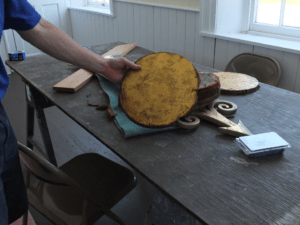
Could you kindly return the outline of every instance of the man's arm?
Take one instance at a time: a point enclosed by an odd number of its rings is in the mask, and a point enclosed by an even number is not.
[[[141,67],[124,58],[116,59],[106,59],[90,51],[83,47],[78,44],[65,33],[53,24],[42,18],[39,22],[33,29],[25,31],[18,31],[18,32],[22,38],[39,49],[53,57],[65,62],[71,63],[81,68],[86,69],[95,73],[100,73],[106,76],[111,81],[116,83],[120,83],[126,69],[138,69]]]

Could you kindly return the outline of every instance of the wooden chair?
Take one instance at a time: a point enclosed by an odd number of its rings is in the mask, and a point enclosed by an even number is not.
[[[63,225],[67,224],[78,225],[94,224],[101,216],[106,215],[118,223],[123,225],[125,223],[116,215],[110,209],[134,188],[137,182],[135,176],[130,170],[95,153],[88,153],[77,156],[58,168],[54,166],[38,154],[18,142],[19,154],[26,167],[25,182],[29,204],[55,224]],[[30,174],[34,175],[39,181],[30,186]],[[23,217],[23,225],[27,225],[27,212]]]
[[[275,59],[250,53],[242,53],[233,58],[227,65],[225,69],[225,72],[234,72],[246,74],[254,77],[260,82],[275,86],[277,86],[279,82],[281,74],[281,70],[279,65],[277,61]]]

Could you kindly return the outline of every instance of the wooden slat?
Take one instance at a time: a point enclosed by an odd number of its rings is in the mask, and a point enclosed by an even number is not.
[[[220,39],[216,39],[215,54],[215,61],[214,68],[219,70],[224,71],[226,67],[227,63],[227,55],[228,45],[228,41]]]
[[[175,18],[173,20],[175,21],[176,27],[175,32],[176,30],[176,37],[175,35],[176,41],[176,50],[172,53],[176,53],[182,56],[186,57],[185,52],[186,49],[185,48],[186,28],[186,15],[185,11],[179,10],[178,11],[177,9]]]
[[[168,44],[169,40],[169,12],[167,8],[161,8],[161,51],[169,52],[169,48]]]
[[[195,40],[196,22],[195,20],[196,14],[195,12],[186,12],[186,23],[185,44],[185,56],[189,61],[194,62]]]
[[[177,10],[173,9],[169,9],[169,15],[168,13],[169,18],[168,23],[168,51],[172,53],[176,53],[177,49],[177,26],[176,15]]]
[[[53,86],[53,89],[58,91],[69,92],[75,92],[83,86],[89,81],[90,81],[94,73],[91,72],[84,69],[79,69],[79,70],[69,76],[63,80]],[[136,43],[131,43],[133,44],[129,44],[119,45],[102,55],[102,57],[104,57],[110,55],[125,55],[130,51],[135,48],[138,44]]]
[[[147,31],[147,49],[154,51],[154,17],[153,19],[154,13],[154,7],[150,6],[151,7],[147,7],[146,11],[147,15],[146,21]]]
[[[161,8],[157,7],[154,7],[154,51],[156,52],[160,52],[161,50]]]

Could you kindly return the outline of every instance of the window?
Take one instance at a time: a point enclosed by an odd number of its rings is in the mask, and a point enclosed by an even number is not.
[[[114,17],[113,10],[113,0],[69,0],[65,0],[70,3],[69,4],[68,8],[72,10],[81,11],[103,15],[111,17]]]
[[[199,33],[203,36],[253,45],[300,54],[300,0],[217,0],[201,0],[200,3],[199,26]]]
[[[276,34],[294,37],[300,37],[300,0],[255,0],[252,5],[252,8],[250,18],[250,31],[256,31]]]
[[[110,8],[110,0],[87,0],[87,5],[90,6],[99,6],[107,8]]]

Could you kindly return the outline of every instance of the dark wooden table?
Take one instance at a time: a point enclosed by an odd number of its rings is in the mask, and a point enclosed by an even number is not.
[[[84,128],[162,191],[168,196],[201,221],[208,224],[300,224],[300,99],[300,95],[295,93],[260,83],[260,89],[254,93],[242,96],[220,96],[219,99],[231,101],[237,104],[238,108],[236,115],[232,120],[236,123],[240,119],[253,134],[257,134],[272,131],[276,132],[291,144],[291,148],[286,150],[283,155],[278,155],[254,159],[249,158],[235,145],[233,137],[220,133],[215,125],[202,120],[200,125],[195,131],[175,130],[134,137],[125,139],[114,123],[108,120],[106,112],[87,106],[87,98],[100,104],[108,104],[108,98],[101,89],[96,77],[85,86],[75,93],[65,93],[53,91],[52,86],[78,69],[45,55],[29,57],[22,62],[6,62],[10,67],[23,77],[26,83],[39,92]],[[153,52],[142,48],[138,47],[125,56],[130,60],[135,61],[141,57]],[[117,45],[123,43],[118,42],[92,47],[93,52],[102,54]],[[209,71],[210,69],[195,64],[197,70]]]

